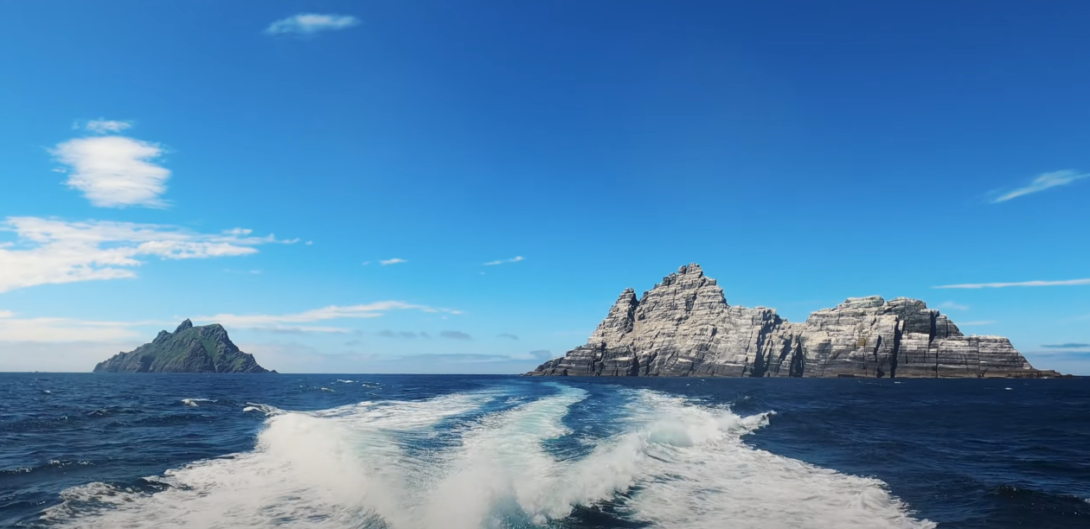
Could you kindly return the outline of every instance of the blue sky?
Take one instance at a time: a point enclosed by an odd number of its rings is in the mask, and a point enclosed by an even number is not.
[[[1090,209],[1088,5],[1084,2],[686,2],[223,2],[49,1],[0,3],[0,263],[0,370],[89,370],[96,361],[144,342],[185,318],[225,324],[238,344],[270,369],[317,372],[518,372],[583,343],[625,286],[641,292],[684,263],[697,262],[723,286],[730,304],[771,306],[793,322],[853,295],[913,296],[943,310],[968,333],[1006,335],[1038,367],[1090,375]]]

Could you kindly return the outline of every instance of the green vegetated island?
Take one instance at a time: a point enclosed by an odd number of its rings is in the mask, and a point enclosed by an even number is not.
[[[174,373],[271,373],[256,362],[252,355],[241,351],[230,339],[225,329],[219,324],[195,326],[186,318],[172,334],[164,330],[151,342],[143,345],[130,352],[122,352],[96,365],[93,372]]]
[[[966,336],[949,318],[918,300],[899,298],[887,301],[878,296],[851,298],[833,308],[816,311],[803,323],[792,323],[778,316],[774,308],[730,306],[716,280],[706,277],[698,264],[685,265],[638,298],[632,288],[624,291],[585,345],[576,348],[557,358],[544,363],[526,375],[541,376],[650,376],[979,378],[1005,377],[1046,378],[1064,376],[1054,371],[1036,369],[1002,336]]]

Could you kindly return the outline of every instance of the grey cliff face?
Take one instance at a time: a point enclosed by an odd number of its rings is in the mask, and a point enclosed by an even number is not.
[[[175,373],[268,373],[266,369],[257,364],[252,355],[242,352],[229,338],[225,329],[218,324],[196,327],[187,319],[172,333],[162,330],[151,343],[145,344],[130,352],[123,352],[95,366],[94,372],[152,372]]]
[[[1006,338],[995,336],[965,336],[950,319],[920,301],[903,297],[888,301],[880,297],[851,298],[836,307],[813,312],[805,323],[791,323],[779,317],[774,309],[729,306],[716,280],[705,277],[699,265],[691,264],[668,276],[637,300],[634,290],[626,288],[586,344],[544,364],[528,374],[546,376],[608,376],[913,377],[963,378],[1059,376],[1056,372],[1035,370]]]

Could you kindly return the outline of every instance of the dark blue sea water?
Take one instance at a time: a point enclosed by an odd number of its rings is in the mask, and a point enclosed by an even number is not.
[[[1090,380],[636,379],[536,379],[492,376],[0,374],[0,527],[273,527],[470,529],[528,527],[615,528],[910,528],[1090,527]]]

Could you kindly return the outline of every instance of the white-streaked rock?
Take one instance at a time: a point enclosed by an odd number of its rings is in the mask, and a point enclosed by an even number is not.
[[[851,298],[833,308],[816,311],[803,323],[791,323],[779,317],[774,309],[729,306],[717,281],[705,276],[699,265],[690,264],[669,275],[638,299],[631,288],[624,291],[586,343],[561,357],[544,363],[529,374],[583,376],[657,376],[954,377],[958,378],[1055,376],[1055,372],[1035,370],[1006,338],[990,336],[964,336],[952,321],[920,300],[899,298],[889,301],[877,296]]]

